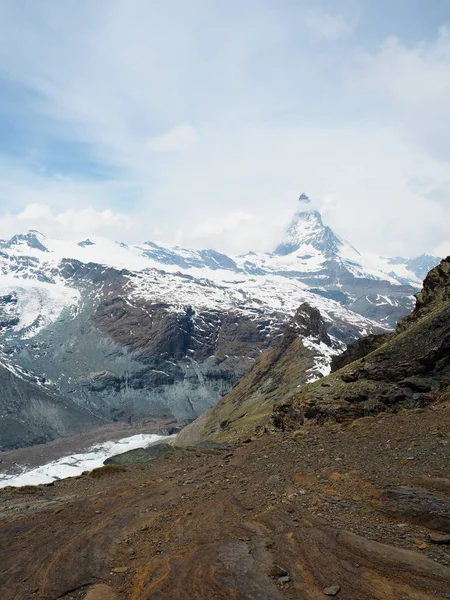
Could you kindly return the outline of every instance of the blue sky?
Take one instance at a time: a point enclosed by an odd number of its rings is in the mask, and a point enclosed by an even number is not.
[[[0,0],[0,237],[33,227],[49,235],[77,237],[104,235],[127,241],[154,239],[195,246],[211,246],[224,251],[267,250],[275,246],[296,206],[296,196],[304,190],[316,200],[328,223],[360,249],[385,254],[450,253],[450,6],[447,0],[256,0],[220,2],[205,0],[155,2],[150,0],[13,0]]]

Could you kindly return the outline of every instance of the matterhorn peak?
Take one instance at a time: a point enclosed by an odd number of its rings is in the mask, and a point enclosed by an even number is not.
[[[302,193],[299,197],[298,200],[301,205],[300,210],[296,211],[288,228],[283,242],[276,247],[275,254],[285,256],[301,250],[304,255],[309,254],[312,248],[317,255],[317,252],[327,259],[334,258],[339,255],[344,246],[348,246],[352,253],[360,254],[346,242],[333,232],[328,226],[324,225],[321,213],[317,210],[303,205],[310,205],[312,201],[306,193]]]
[[[306,193],[301,193],[299,197],[299,202],[303,202],[309,204],[311,201],[309,197]]]
[[[35,229],[29,229],[27,233],[27,236],[32,236],[37,238],[41,240],[45,240],[46,239],[46,235]]]

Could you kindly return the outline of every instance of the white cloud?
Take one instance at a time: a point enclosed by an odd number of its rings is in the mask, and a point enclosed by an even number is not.
[[[109,210],[98,211],[90,207],[77,210],[69,209],[55,214],[48,205],[33,203],[26,206],[22,211],[17,214],[8,213],[0,218],[0,234],[7,236],[30,229],[37,229],[48,236],[68,238],[79,238],[97,234],[118,236],[118,240],[129,230],[135,228],[135,223],[130,216]]]
[[[51,220],[55,219],[53,213],[51,209],[48,205],[42,204],[33,203],[25,206],[24,210],[17,214],[17,219],[20,221],[38,221],[36,222]]]
[[[93,228],[123,241],[142,241],[155,235],[170,242],[212,246],[223,251],[269,250],[275,246],[301,191],[306,191],[325,209],[327,221],[360,249],[383,253],[414,254],[427,251],[448,240],[450,182],[449,95],[449,35],[444,28],[435,39],[415,45],[393,39],[361,55],[358,47],[366,47],[364,38],[356,36],[365,19],[349,18],[358,2],[342,2],[336,15],[331,2],[285,2],[281,10],[277,2],[213,3],[203,0],[150,3],[145,0],[99,0],[93,5],[70,0],[24,11],[18,3],[0,3],[0,25],[4,43],[0,52],[0,71],[16,90],[28,90],[22,108],[25,126],[38,131],[30,140],[30,156],[0,162],[0,207],[9,214],[0,215],[0,237],[24,228],[27,222],[65,232]],[[76,142],[87,155],[68,157],[66,170],[43,151],[38,142],[46,138],[64,148]],[[83,160],[102,166],[107,175],[96,178],[83,171]],[[99,217],[106,209],[131,219],[133,224],[108,216]],[[80,171],[70,173],[71,160]],[[24,211],[27,218],[14,217]]]
[[[233,232],[239,227],[250,223],[255,220],[255,216],[244,212],[236,211],[238,212],[229,213],[216,218],[210,218],[202,221],[197,225],[194,228],[192,232],[193,237],[200,237],[204,235],[215,235]]]
[[[213,248],[219,250],[225,250],[232,254],[241,254],[253,250],[273,250],[282,238],[292,216],[292,209],[287,210],[278,210],[276,214],[271,214],[264,210],[259,213],[250,213],[242,211],[226,212],[219,212],[216,216],[208,218],[200,218],[197,224],[193,225],[192,229],[187,229],[179,235],[179,244],[203,248]]]
[[[419,143],[438,159],[450,160],[450,129],[444,125],[450,121],[450,30],[446,27],[441,27],[435,40],[408,46],[395,37],[387,39],[378,53],[364,56],[354,84],[358,87],[362,84],[372,93],[388,105],[397,125],[404,137],[415,143]]]
[[[443,258],[445,258],[450,257],[450,241],[448,241],[440,244],[433,249],[433,255]]]
[[[314,37],[321,40],[332,41],[351,34],[355,27],[358,20],[350,21],[348,20],[341,15],[334,15],[319,8],[317,8],[307,13],[305,20],[305,26]]]
[[[108,210],[98,211],[92,208],[88,208],[80,210],[69,209],[54,216],[55,221],[62,225],[69,230],[80,233],[88,231],[95,232],[107,229],[123,229],[128,230],[132,228],[134,224],[133,220],[130,216]]]
[[[195,146],[198,142],[199,138],[197,132],[193,126],[187,123],[183,123],[175,126],[168,131],[158,136],[152,137],[147,140],[147,146],[151,151],[168,152],[185,151]]]

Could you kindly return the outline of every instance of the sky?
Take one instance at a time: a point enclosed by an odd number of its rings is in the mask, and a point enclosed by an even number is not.
[[[0,238],[33,228],[51,236],[78,239],[98,235],[132,243],[153,240],[236,253],[272,250],[281,238],[303,191],[321,208],[325,222],[360,250],[388,255],[450,254],[450,3],[446,0],[227,0],[94,0],[0,0]]]

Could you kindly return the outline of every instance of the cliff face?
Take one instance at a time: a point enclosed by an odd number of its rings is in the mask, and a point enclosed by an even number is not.
[[[217,405],[202,415],[178,435],[176,441],[176,445],[189,445],[204,439],[212,439],[220,441],[228,441],[251,434],[255,428],[261,429],[268,421],[274,402],[290,397],[300,387],[313,377],[319,376],[325,348],[330,355],[338,352],[336,345],[329,336],[324,322],[318,310],[306,304],[302,304],[289,324],[277,346],[259,356],[249,370],[228,395],[221,399]]]
[[[47,442],[57,437],[63,437],[73,433],[79,433],[99,423],[98,419],[83,408],[74,406],[70,401],[42,383],[40,379],[31,374],[13,367],[9,362],[0,356],[0,451]]]
[[[412,313],[401,320],[397,325],[397,331],[400,332],[404,331],[414,323],[434,311],[441,309],[450,302],[450,257],[446,258],[441,263],[431,270],[425,278],[422,290],[415,295],[416,299],[416,304]]]
[[[374,351],[389,340],[392,336],[391,332],[386,334],[370,335],[359,339],[348,345],[345,351],[338,355],[333,357],[331,364],[331,371],[334,372],[359,359]]]
[[[286,401],[282,401],[274,408],[273,423],[280,428],[295,429],[308,421],[323,422],[330,419],[340,422],[385,411],[397,411],[401,409],[417,409],[447,397],[450,384],[450,256],[431,271],[425,280],[423,290],[417,294],[416,306],[412,314],[399,322],[396,333],[386,336],[358,342],[347,350],[346,357],[337,359],[336,367],[343,366],[324,380],[308,385]],[[358,359],[346,365],[348,356]]]

